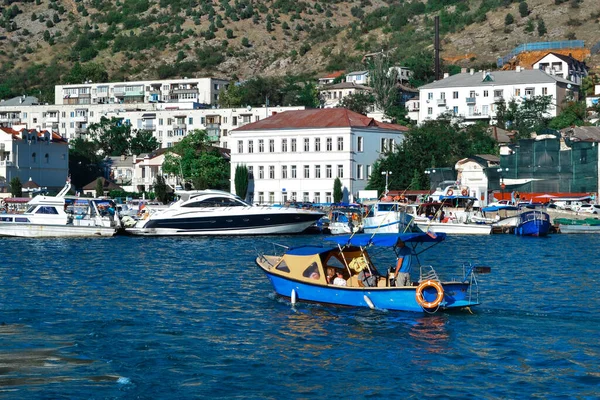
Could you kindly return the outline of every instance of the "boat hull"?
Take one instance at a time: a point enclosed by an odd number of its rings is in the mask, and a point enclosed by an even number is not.
[[[528,211],[520,214],[520,222],[515,231],[515,235],[526,236],[545,236],[549,233],[551,224],[549,215],[547,213],[536,211]]]
[[[341,306],[362,307],[401,311],[423,312],[427,311],[417,302],[416,295],[417,286],[399,287],[382,287],[372,288],[356,287],[326,286],[314,284],[309,284],[289,279],[270,273],[261,267],[269,279],[276,293],[281,296],[291,298],[298,301],[302,301]],[[457,282],[442,282],[444,297],[439,307],[442,310],[459,309],[478,305],[479,302],[473,299],[469,283]],[[434,300],[437,294],[434,288],[426,288],[423,292],[424,300],[429,302]]]
[[[4,223],[0,223],[0,236],[9,237],[43,238],[58,237],[94,237],[103,236],[110,237],[115,235],[117,231],[115,228],[96,226],[49,225],[33,224]]]
[[[416,222],[417,227],[424,232],[444,233],[451,234],[487,235],[491,234],[493,226],[484,224],[469,224],[459,223],[421,222]]]
[[[569,234],[582,233],[600,233],[600,225],[567,225],[559,224],[559,232]]]

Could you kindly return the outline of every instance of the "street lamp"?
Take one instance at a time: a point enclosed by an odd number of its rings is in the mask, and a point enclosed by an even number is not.
[[[504,200],[504,191],[506,186],[504,182],[504,178],[503,173],[509,171],[509,168],[507,167],[505,168],[498,168],[497,171],[500,175],[500,179],[501,195],[501,200]]]
[[[392,171],[384,171],[380,173],[383,175],[385,175],[386,179],[385,184],[385,196],[389,195],[388,194],[388,183],[389,175],[392,175]]]

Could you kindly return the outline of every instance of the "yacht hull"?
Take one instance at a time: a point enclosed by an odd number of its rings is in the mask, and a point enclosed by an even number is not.
[[[116,229],[108,227],[94,226],[79,226],[30,224],[6,223],[0,223],[0,236],[11,237],[43,238],[46,237],[92,237],[103,236],[110,237],[115,235]]]

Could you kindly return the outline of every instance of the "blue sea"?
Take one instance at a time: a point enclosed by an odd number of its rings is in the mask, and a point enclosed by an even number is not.
[[[555,235],[545,238],[527,238],[505,235],[473,237],[455,236],[421,256],[421,260],[443,268],[465,261],[492,267],[491,273],[479,275],[481,305],[468,312],[430,315],[426,314],[299,304],[293,307],[285,300],[274,296],[270,283],[254,263],[257,252],[272,250],[273,245],[321,244],[322,235],[204,238],[144,238],[130,237],[36,240],[0,238],[2,261],[0,265],[0,399],[147,399],[232,398],[269,399],[360,398],[522,399],[595,399],[600,397],[600,282],[599,273],[600,235]]]

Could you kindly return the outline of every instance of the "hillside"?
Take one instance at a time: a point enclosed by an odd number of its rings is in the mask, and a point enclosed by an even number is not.
[[[474,67],[492,64],[521,43],[581,39],[588,50],[599,40],[600,1],[594,0],[528,0],[525,14],[520,9],[520,3],[507,0],[430,0],[424,3],[403,0],[309,1],[192,0],[185,2],[178,0],[55,0],[16,1],[4,0],[0,23],[0,98],[23,93],[35,94],[47,98],[54,84],[65,83],[80,76],[71,72],[75,63],[92,64],[112,81],[190,76],[211,76],[246,79],[256,76],[300,75],[311,78],[337,69],[364,69],[361,60],[364,54],[387,49],[397,63],[412,66],[425,62],[424,69],[430,70],[434,29],[433,16],[440,15],[442,38],[442,57],[446,64]],[[599,64],[597,54],[587,60],[592,67]],[[431,74],[425,71],[421,80],[431,79]]]

